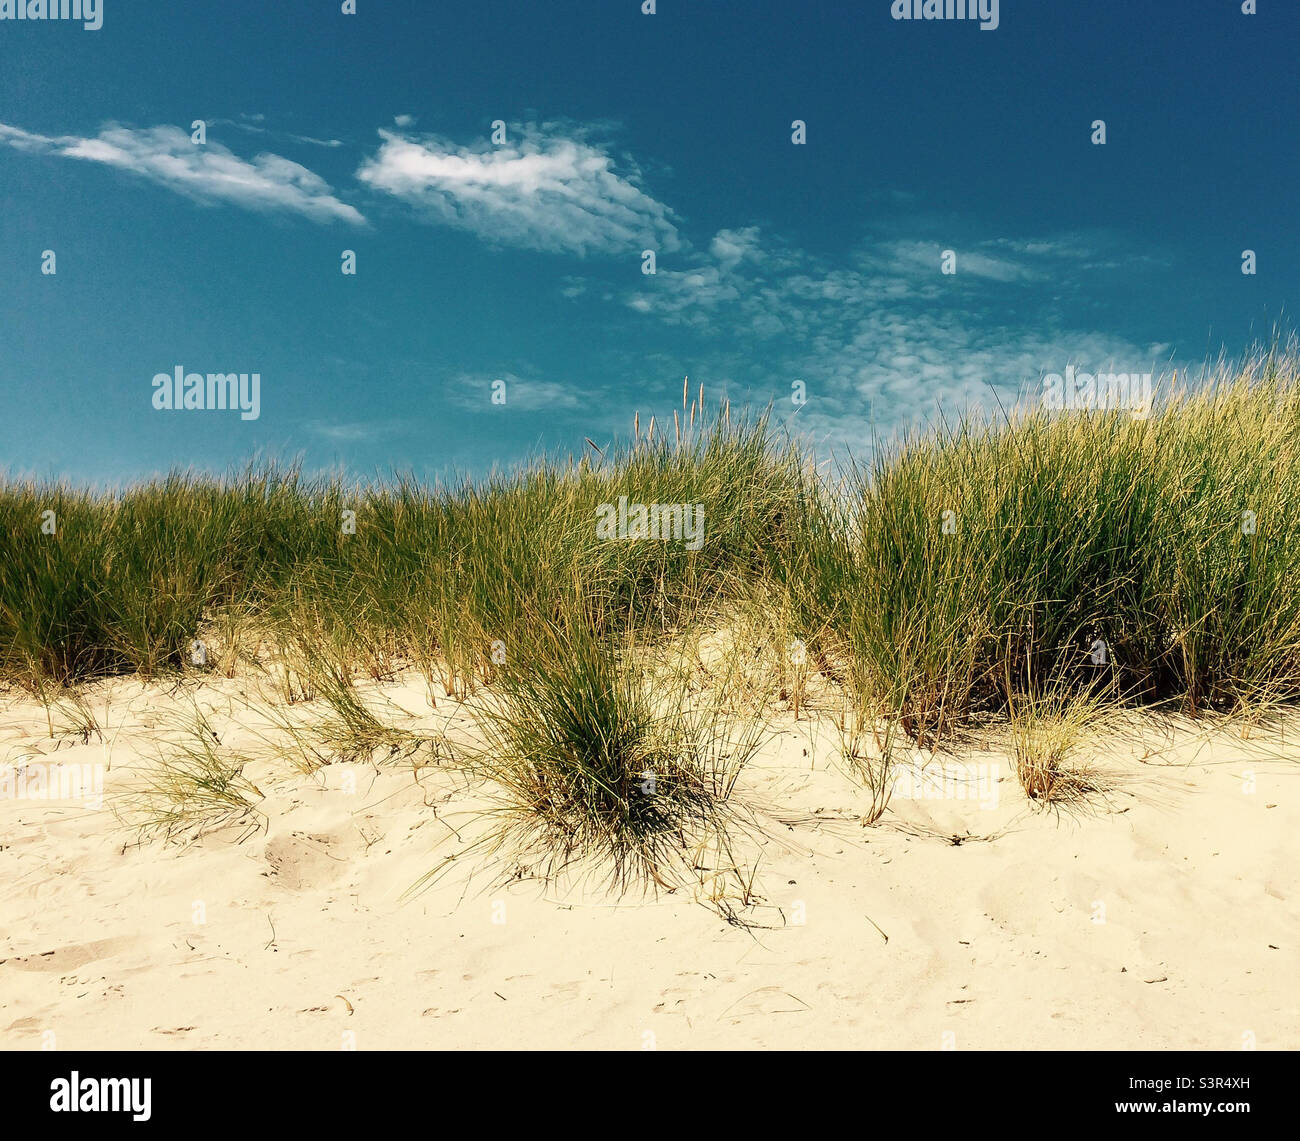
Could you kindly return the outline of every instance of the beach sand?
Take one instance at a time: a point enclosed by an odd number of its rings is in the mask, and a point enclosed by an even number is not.
[[[1231,1049],[1300,1047],[1300,777],[1293,726],[1218,729],[1142,716],[1098,758],[1113,787],[1076,810],[1046,811],[1029,803],[1011,771],[995,726],[930,766],[981,765],[982,787],[949,783],[946,798],[897,796],[878,825],[861,826],[870,797],[839,765],[830,726],[784,713],[735,792],[762,831],[745,845],[760,858],[749,908],[730,896],[738,922],[728,922],[703,889],[618,897],[591,880],[494,882],[492,868],[470,878],[474,857],[455,862],[427,891],[404,899],[403,892],[474,835],[487,795],[448,763],[419,768],[334,763],[309,776],[268,755],[244,771],[262,795],[259,820],[212,832],[193,844],[138,843],[111,810],[175,710],[197,699],[228,748],[256,750],[261,739],[243,681],[213,678],[180,686],[116,679],[87,688],[89,707],[102,711],[103,739],[49,738],[44,709],[11,693],[0,710],[0,766],[108,764],[103,801],[0,799],[0,1047],[7,1049],[387,1049],[568,1048]],[[444,699],[430,719],[422,680],[405,675],[383,689],[388,698],[467,739],[470,719]]]

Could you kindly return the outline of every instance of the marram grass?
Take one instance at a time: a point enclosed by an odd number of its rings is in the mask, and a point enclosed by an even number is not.
[[[702,693],[638,671],[631,648],[678,642],[693,628],[781,600],[766,621],[806,647],[806,661],[841,685],[854,722],[932,746],[980,711],[1025,717],[1049,686],[1055,701],[1094,700],[1104,679],[1106,700],[1164,704],[1191,713],[1242,710],[1300,698],[1300,390],[1295,349],[1265,354],[1196,388],[1169,391],[1140,419],[1125,410],[1057,413],[1032,407],[907,434],[828,474],[766,422],[692,416],[673,438],[641,432],[616,451],[567,462],[537,461],[512,474],[438,488],[404,477],[359,486],[270,465],[218,479],[180,473],[111,494],[22,481],[0,482],[0,680],[50,698],[80,681],[129,670],[148,676],[185,670],[194,638],[215,637],[214,668],[271,670],[288,700],[328,699],[341,756],[407,747],[348,692],[354,675],[384,679],[406,664],[425,672],[433,701],[482,696],[499,763],[490,775],[559,860],[599,849],[617,869],[658,875],[691,832],[716,824],[736,774],[715,782],[703,757],[728,732]],[[603,538],[596,525],[602,506],[625,497],[633,503],[701,505],[701,542]],[[657,772],[658,800],[632,794],[644,771]]]
[[[842,647],[852,665],[853,688],[868,705],[882,705],[920,741],[942,734],[977,708],[1005,708],[1007,689],[1027,693],[1037,680],[1064,674],[1085,689],[1096,677],[1089,651],[1100,639],[1117,691],[1139,701],[1173,701],[1189,712],[1246,707],[1300,696],[1300,394],[1294,357],[1270,357],[1196,392],[1173,392],[1143,420],[1122,411],[1057,415],[1033,408],[998,422],[968,421],[931,435],[912,435],[877,450],[870,464],[852,466],[834,495],[821,487],[809,489],[805,538],[774,552],[770,572],[787,587],[803,626]]]

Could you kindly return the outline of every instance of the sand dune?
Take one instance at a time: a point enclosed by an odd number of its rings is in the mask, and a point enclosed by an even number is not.
[[[238,681],[209,681],[194,689],[111,680],[89,688],[90,707],[107,706],[103,739],[50,738],[43,709],[10,696],[0,718],[0,762],[12,773],[30,765],[108,765],[104,804],[11,797],[0,805],[0,1046],[38,1050],[53,1034],[59,1049],[206,1048],[1013,1048],[1295,1048],[1300,1042],[1298,997],[1300,776],[1290,730],[1219,731],[1142,719],[1102,757],[1114,787],[1085,811],[1049,812],[1030,806],[992,729],[966,753],[932,758],[929,766],[984,765],[984,797],[896,798],[880,824],[862,827],[866,793],[837,766],[834,734],[786,714],[735,792],[761,827],[749,854],[761,854],[751,907],[732,900],[738,922],[729,922],[697,891],[616,897],[588,879],[548,885],[523,877],[501,885],[467,857],[418,896],[401,895],[445,855],[469,844],[488,790],[471,785],[451,764],[408,768],[336,763],[307,776],[268,756],[250,763],[245,774],[263,795],[258,821],[228,826],[188,845],[137,842],[113,814],[115,797],[149,761],[151,735],[178,704],[196,697],[218,727],[223,747],[256,749],[262,737]],[[421,710],[421,683],[385,686],[390,699]],[[469,720],[441,701],[437,716],[449,733],[470,733]]]

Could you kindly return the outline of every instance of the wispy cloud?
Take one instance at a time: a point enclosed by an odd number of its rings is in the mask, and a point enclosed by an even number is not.
[[[990,240],[982,244],[987,247],[997,247],[1011,250],[1017,253],[1033,256],[1080,259],[1092,256],[1092,250],[1076,237],[1067,238],[1029,240],[1002,238]]]
[[[672,211],[641,188],[639,170],[625,158],[620,171],[613,155],[581,129],[544,124],[511,128],[510,142],[497,146],[488,141],[466,147],[431,136],[417,138],[384,129],[379,132],[384,141],[377,154],[363,164],[357,176],[368,185],[415,206],[432,222],[467,230],[496,245],[587,255],[637,257],[644,247],[672,253],[682,246]]]
[[[977,249],[967,249],[924,241],[894,241],[886,244],[870,259],[877,268],[900,274],[933,274],[938,272],[945,250],[951,250],[958,275],[969,275],[994,281],[1007,282],[1040,280],[1042,274],[1032,266],[1009,257],[984,253]],[[1041,252],[1034,249],[1022,252]]]
[[[945,411],[1013,404],[1024,393],[1035,393],[1042,376],[1073,364],[1083,370],[1167,372],[1173,366],[1169,345],[1137,342],[1117,331],[1073,326],[1063,314],[1059,284],[1044,292],[1042,282],[1067,282],[1078,262],[1095,256],[1092,245],[1072,237],[1022,241],[1000,239],[943,247],[932,241],[894,238],[867,244],[834,263],[751,228],[720,231],[703,251],[660,262],[657,274],[643,277],[634,288],[604,292],[605,298],[658,321],[695,330],[702,336],[691,373],[733,379],[734,396],[762,404],[774,399],[777,416],[823,440],[863,448],[870,442],[872,427],[886,429]],[[957,249],[957,275],[941,274],[941,249]],[[808,403],[794,406],[789,398],[793,380],[805,382]],[[961,306],[950,304],[953,289],[963,290]]]
[[[553,381],[524,379],[512,373],[499,373],[494,375],[476,374],[462,374],[456,377],[449,386],[448,394],[452,401],[464,410],[480,413],[496,412],[506,408],[520,411],[559,410],[576,410],[591,402],[591,392],[576,385]],[[504,382],[505,405],[492,403],[494,385],[499,381]]]
[[[373,442],[402,432],[407,426],[396,420],[341,422],[331,422],[319,420],[311,420],[304,423],[305,429],[313,434],[336,443]]]
[[[335,197],[327,183],[311,170],[279,155],[262,153],[247,161],[216,142],[196,146],[189,134],[174,125],[139,129],[109,123],[94,137],[38,135],[0,123],[0,143],[31,153],[49,154],[99,163],[125,170],[204,204],[229,203],[253,210],[293,212],[319,222],[339,220],[359,225],[366,221],[358,210]]]
[[[246,116],[240,120],[222,119],[208,119],[208,125],[229,125],[248,133],[270,136],[297,143],[333,149],[345,146],[341,140],[332,138],[324,139],[270,128],[260,125],[266,118],[261,115],[256,116]]]

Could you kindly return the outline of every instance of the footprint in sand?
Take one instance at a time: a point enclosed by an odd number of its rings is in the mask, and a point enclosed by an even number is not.
[[[350,870],[352,857],[360,846],[353,835],[310,835],[296,832],[289,835],[276,837],[266,843],[263,854],[272,871],[275,882],[293,891],[309,890],[329,886]]]

